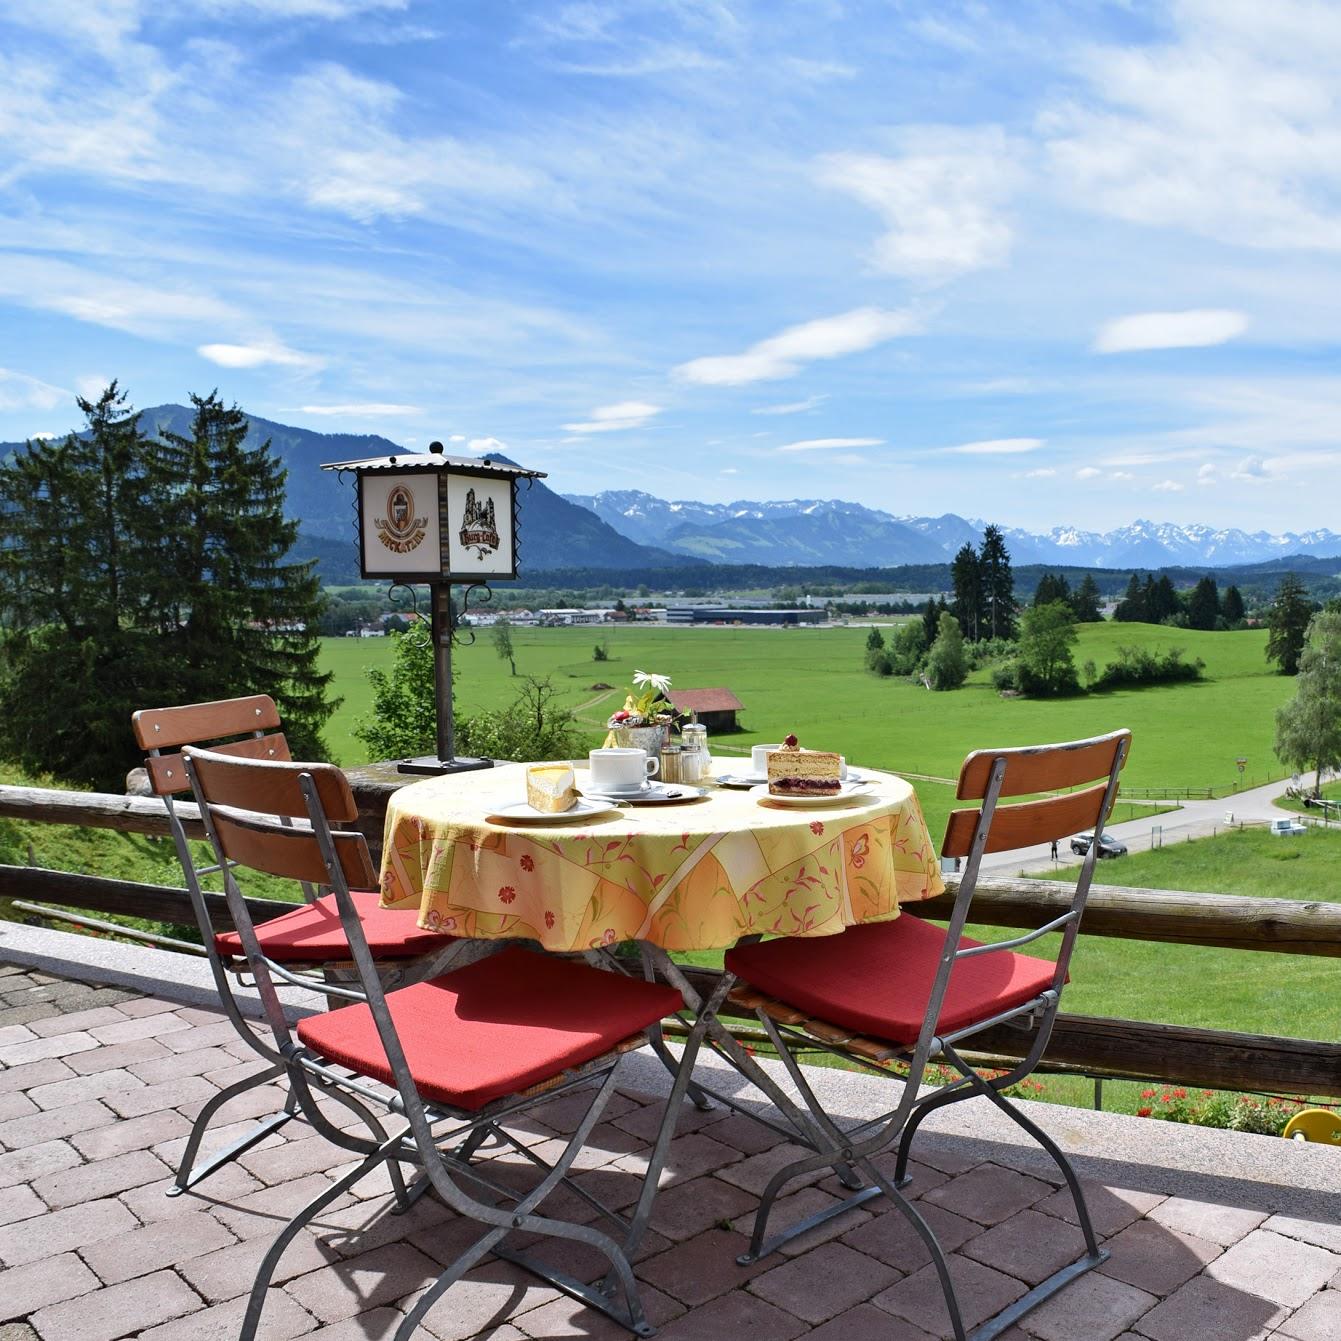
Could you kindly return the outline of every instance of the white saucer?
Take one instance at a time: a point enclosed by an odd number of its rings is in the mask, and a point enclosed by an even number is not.
[[[648,805],[682,803],[699,799],[707,794],[707,789],[693,784],[659,784],[653,783],[637,792],[627,793],[601,792],[584,788],[581,795],[612,803],[625,803],[633,805]]]
[[[752,788],[750,793],[758,802],[790,808],[814,808],[847,804],[852,801],[868,794],[865,783],[846,781],[841,784],[837,794],[809,796],[803,795],[771,795],[766,784]]]
[[[723,774],[714,776],[712,780],[718,785],[729,788],[744,789],[767,783],[767,775],[745,774]]]
[[[570,823],[611,812],[613,808],[608,801],[589,801],[580,796],[574,805],[565,811],[557,812],[546,812],[538,810],[525,801],[513,803],[495,808],[486,816],[489,821],[508,825],[525,824],[534,825]]]

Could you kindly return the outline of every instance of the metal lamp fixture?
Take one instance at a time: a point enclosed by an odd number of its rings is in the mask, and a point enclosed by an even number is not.
[[[451,650],[456,633],[449,593],[451,583],[485,587],[490,580],[514,580],[518,572],[517,525],[517,481],[544,478],[544,473],[489,459],[447,457],[442,442],[433,442],[427,455],[407,454],[323,464],[322,469],[354,474],[357,485],[357,528],[362,578],[387,578],[395,585],[428,584],[431,594],[431,633],[435,665],[437,755],[400,761],[402,772],[436,774],[491,767],[492,760],[456,756],[451,688]]]

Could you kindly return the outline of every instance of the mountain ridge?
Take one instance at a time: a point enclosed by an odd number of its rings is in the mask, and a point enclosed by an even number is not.
[[[749,562],[781,567],[826,564],[865,566],[947,562],[964,543],[979,544],[986,522],[949,513],[936,517],[897,516],[844,500],[737,500],[723,505],[661,499],[636,489],[567,496],[628,537],[678,553],[718,562]],[[1319,557],[1341,557],[1341,535],[1326,528],[1280,534],[1139,519],[1104,533],[1061,524],[1041,534],[1016,527],[1002,527],[1012,558],[1019,563],[1054,563],[1080,567],[1113,568],[1251,564],[1298,554]]]

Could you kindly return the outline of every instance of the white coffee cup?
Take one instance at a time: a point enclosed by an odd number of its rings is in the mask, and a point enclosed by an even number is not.
[[[640,791],[646,784],[649,777],[657,771],[660,762],[639,748],[613,747],[589,751],[590,786],[594,790],[615,793]]]
[[[767,753],[781,749],[781,743],[774,744],[764,744],[753,746],[751,750],[751,771],[753,775],[758,776],[767,775]]]

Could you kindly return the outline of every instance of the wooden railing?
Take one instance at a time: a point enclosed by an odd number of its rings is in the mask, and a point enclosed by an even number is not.
[[[1060,1014],[1046,1057],[1046,1069],[1218,1088],[1341,1097],[1341,1044],[1131,1020]],[[1083,935],[1282,954],[1341,957],[1341,904],[1094,886],[1083,925]],[[24,866],[0,866],[0,897],[187,926],[194,924],[185,890]],[[157,799],[0,786],[0,817],[167,836],[165,809]],[[1063,912],[1070,895],[1065,887],[1048,880],[983,878],[974,897],[973,920],[998,928],[1032,928]],[[382,765],[350,771],[361,814],[359,824],[377,855],[387,797],[402,780]],[[1026,1035],[1003,1027],[979,1038],[979,1055],[986,1060],[1020,1057]],[[947,918],[957,883],[949,877],[945,896],[906,908],[920,917]],[[292,906],[276,900],[248,899],[253,917],[262,921]],[[231,925],[221,894],[209,897],[219,927]],[[180,806],[189,833],[201,836],[194,806]]]

